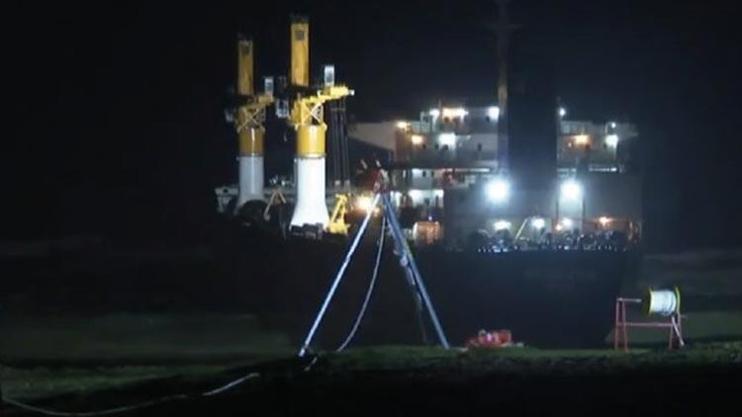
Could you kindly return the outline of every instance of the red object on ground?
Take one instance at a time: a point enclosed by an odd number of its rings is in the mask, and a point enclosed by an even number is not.
[[[513,344],[511,331],[506,329],[501,330],[489,331],[480,330],[477,336],[469,339],[466,344],[466,347],[473,348],[495,348],[511,346]]]

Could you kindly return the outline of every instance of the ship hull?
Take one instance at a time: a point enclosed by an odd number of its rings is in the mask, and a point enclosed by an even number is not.
[[[415,258],[443,327],[452,344],[461,345],[481,329],[510,329],[515,339],[530,345],[545,347],[588,347],[602,344],[612,325],[614,303],[623,283],[631,279],[638,261],[637,253],[630,251],[563,251],[545,250],[502,253],[484,253],[428,248],[415,250]],[[311,325],[348,249],[348,241],[288,239],[253,229],[232,229],[233,233],[226,246],[228,270],[241,276],[246,287],[245,307],[263,317],[270,325],[282,328],[298,345]],[[354,341],[357,345],[435,342],[430,319],[420,317],[416,298],[407,281],[389,242],[387,242],[380,266],[378,279],[366,314]],[[317,334],[316,346],[329,350],[339,345],[350,330],[363,302],[370,281],[375,260],[379,232],[377,224],[372,226],[356,252]]]

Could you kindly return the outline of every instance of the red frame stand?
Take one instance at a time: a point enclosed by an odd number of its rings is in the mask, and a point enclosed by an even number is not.
[[[682,336],[682,316],[679,311],[674,313],[667,317],[667,321],[652,321],[632,322],[627,320],[627,304],[641,304],[643,300],[635,298],[624,298],[620,297],[616,299],[615,310],[615,324],[613,338],[615,351],[619,349],[620,344],[624,352],[628,352],[628,328],[646,328],[669,329],[668,349],[672,350],[676,344],[677,340],[677,347],[683,347],[685,343]]]

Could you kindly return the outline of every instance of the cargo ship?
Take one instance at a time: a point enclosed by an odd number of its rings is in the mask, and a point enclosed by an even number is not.
[[[634,125],[621,121],[584,121],[571,119],[563,103],[537,85],[523,93],[508,94],[506,58],[507,24],[501,22],[497,41],[501,59],[497,99],[487,103],[462,100],[441,101],[422,111],[417,119],[346,124],[343,103],[354,91],[335,81],[333,66],[325,66],[320,83],[309,83],[309,21],[296,17],[291,24],[291,66],[288,77],[265,78],[263,93],[254,91],[253,42],[242,38],[237,42],[238,101],[226,114],[236,128],[239,143],[238,182],[215,189],[218,210],[225,219],[220,250],[227,266],[243,283],[249,309],[289,333],[298,344],[314,319],[363,216],[370,213],[372,222],[335,297],[317,341],[317,347],[332,349],[347,335],[369,289],[382,223],[379,207],[373,205],[373,179],[378,172],[385,172],[384,192],[388,193],[445,331],[454,346],[483,329],[509,329],[515,339],[536,346],[589,346],[601,343],[611,328],[613,304],[623,284],[632,278],[641,256],[641,179],[632,150],[639,135]],[[355,340],[358,344],[432,343],[430,320],[422,314],[418,297],[406,282],[394,251],[385,247],[369,308]],[[263,160],[267,109],[286,121],[297,142],[293,173],[287,180],[265,180]],[[373,149],[362,158],[358,174],[350,174],[348,153],[355,148]],[[514,157],[519,146],[542,157]]]

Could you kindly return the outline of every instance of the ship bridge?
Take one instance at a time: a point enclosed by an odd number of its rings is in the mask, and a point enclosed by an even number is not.
[[[635,238],[639,235],[641,223],[641,181],[633,153],[639,135],[636,127],[631,123],[610,121],[600,122],[568,119],[564,108],[555,108],[555,123],[553,132],[555,169],[544,185],[535,186],[517,178],[517,173],[508,171],[508,144],[498,135],[499,107],[495,104],[480,107],[438,106],[421,112],[417,120],[384,121],[385,136],[370,123],[355,131],[355,137],[364,142],[363,132],[373,132],[373,142],[393,151],[393,162],[389,164],[395,200],[400,207],[413,212],[411,216],[415,221],[406,222],[412,236],[421,230],[425,236],[417,236],[424,242],[442,240],[457,246],[470,234],[484,231],[493,235],[508,232],[512,237],[538,240],[547,235],[620,232]]]

